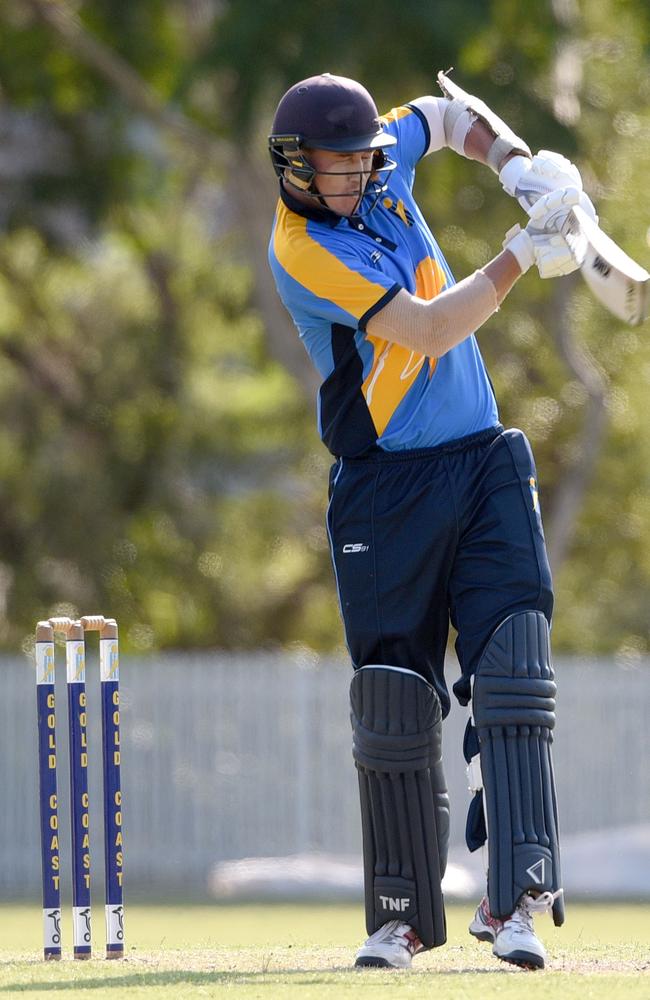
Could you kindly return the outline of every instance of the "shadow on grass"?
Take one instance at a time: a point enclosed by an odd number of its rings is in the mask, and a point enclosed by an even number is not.
[[[196,986],[219,984],[235,986],[249,983],[261,986],[277,987],[279,979],[292,978],[306,986],[327,984],[333,975],[344,973],[366,979],[370,985],[373,978],[383,974],[391,976],[395,973],[385,969],[355,969],[348,966],[343,966],[324,970],[294,969],[242,972],[232,971],[196,972],[170,971],[134,974],[107,978],[64,980],[9,984],[1,988],[2,993],[18,992],[27,993],[37,991],[61,991],[67,989],[98,989],[107,990],[141,986],[149,987],[186,984]],[[408,973],[408,979],[435,976],[438,981],[447,977],[454,978],[459,975],[515,975],[519,970],[501,968],[489,969],[482,967],[440,971],[428,970]]]

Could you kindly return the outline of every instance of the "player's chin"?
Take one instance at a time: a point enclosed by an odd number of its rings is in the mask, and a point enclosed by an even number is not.
[[[326,199],[328,206],[337,214],[346,217],[354,215],[358,208],[359,204],[359,198],[358,194],[352,194],[349,196],[341,196],[336,198]]]

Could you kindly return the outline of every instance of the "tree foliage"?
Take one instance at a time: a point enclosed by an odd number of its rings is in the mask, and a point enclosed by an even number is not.
[[[191,645],[252,646],[299,641],[330,649],[341,640],[323,521],[328,456],[315,438],[313,388],[303,356],[285,350],[292,335],[277,309],[263,259],[275,194],[263,147],[266,128],[277,98],[294,80],[325,69],[364,79],[384,108],[434,89],[435,71],[452,65],[463,87],[481,96],[536,148],[555,148],[576,160],[599,209],[603,228],[647,265],[650,206],[644,175],[650,152],[650,13],[642,0],[604,0],[599,5],[560,0],[531,10],[506,0],[418,3],[269,0],[117,0],[6,0],[1,12],[0,115],[5,141],[0,163],[0,491],[0,641],[13,646],[27,635],[37,617],[57,611],[104,611],[116,615],[132,648]],[[558,592],[555,639],[557,649],[615,651],[631,658],[649,650],[650,536],[650,425],[646,417],[650,364],[648,333],[615,323],[575,277],[545,284],[529,274],[479,336],[507,422],[524,427],[535,446]],[[499,250],[503,232],[521,215],[490,172],[445,150],[420,166],[416,194],[458,277],[474,269]]]

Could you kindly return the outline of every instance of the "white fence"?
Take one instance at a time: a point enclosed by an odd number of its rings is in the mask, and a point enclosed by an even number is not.
[[[298,656],[203,654],[164,655],[149,659],[124,658],[121,671],[125,881],[129,894],[160,896],[205,895],[209,872],[216,862],[248,856],[276,856],[316,850],[336,854],[359,854],[360,842],[356,780],[351,758],[348,707],[349,668],[343,663]],[[560,661],[556,663],[559,694],[555,752],[562,834],[650,824],[650,661],[626,670],[612,662]],[[0,895],[37,897],[40,884],[34,670],[25,658],[0,660],[3,694],[0,706],[2,808],[0,812]],[[92,662],[88,670],[92,861],[96,892],[101,891],[103,858],[101,808],[98,670]],[[468,796],[461,749],[465,715],[456,705],[445,725],[445,762],[452,803],[452,844],[462,842]],[[66,715],[63,669],[57,682],[57,733],[59,745],[59,795],[64,836],[62,846],[63,885],[68,886]]]

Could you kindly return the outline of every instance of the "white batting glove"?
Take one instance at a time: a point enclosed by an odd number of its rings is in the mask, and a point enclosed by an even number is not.
[[[577,269],[579,265],[560,231],[562,225],[570,209],[580,201],[580,191],[570,187],[552,191],[538,199],[530,208],[530,220],[524,231],[517,225],[507,232],[503,246],[515,256],[523,274],[535,263],[542,278],[548,278],[566,275]]]
[[[499,178],[505,191],[518,200],[519,204],[530,214],[531,207],[542,196],[554,190],[569,187],[577,189],[580,194],[580,205],[590,218],[597,222],[598,218],[595,208],[590,198],[583,190],[582,178],[578,169],[573,163],[561,154],[546,150],[540,150],[532,159],[522,156],[514,157],[508,161],[499,173]]]

